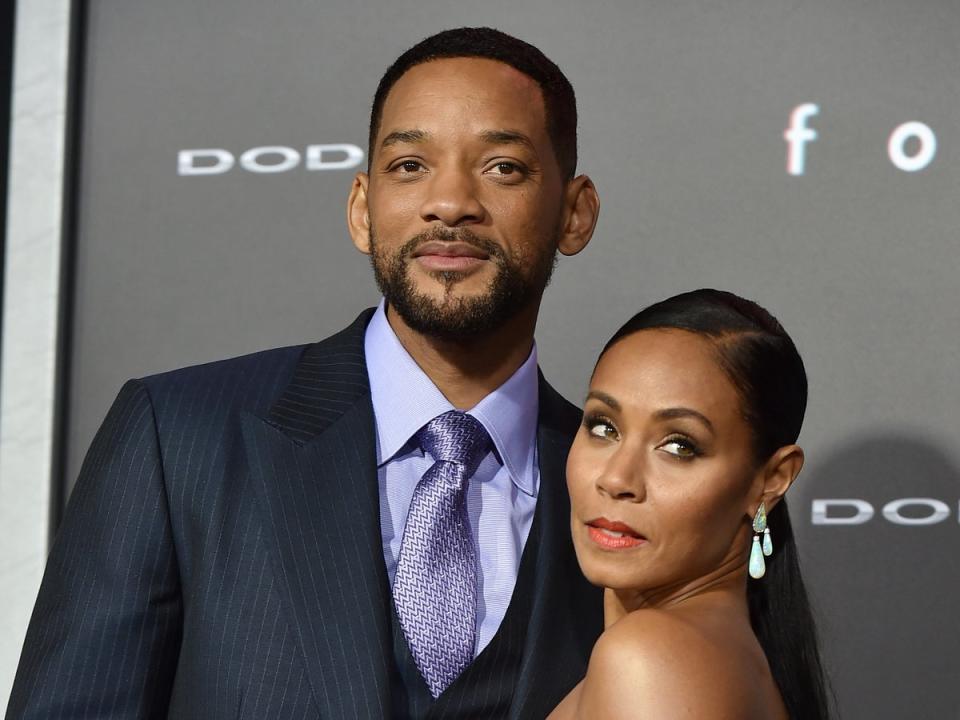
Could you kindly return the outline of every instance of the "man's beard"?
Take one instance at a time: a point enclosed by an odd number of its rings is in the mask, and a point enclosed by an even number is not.
[[[411,329],[428,336],[450,340],[460,340],[488,333],[501,327],[523,309],[537,302],[548,284],[556,263],[555,244],[543,241],[532,244],[544,250],[531,258],[520,258],[509,255],[497,244],[475,234],[467,228],[453,229],[438,227],[416,235],[392,255],[382,252],[371,229],[371,260],[377,285],[387,302]],[[431,274],[444,285],[444,295],[440,300],[417,291],[410,274],[410,264],[413,260],[413,252],[422,244],[435,241],[446,242],[462,242],[482,251],[496,267],[496,274],[483,294],[470,297],[454,296],[454,286],[468,274],[460,271],[438,271]]]

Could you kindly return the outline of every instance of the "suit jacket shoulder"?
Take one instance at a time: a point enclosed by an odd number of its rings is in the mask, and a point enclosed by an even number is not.
[[[350,405],[367,386],[362,351],[363,332],[372,310],[366,310],[346,329],[315,343],[276,348],[232,358],[181,368],[130,381],[148,396],[152,409],[164,474],[169,482],[178,483],[179,470],[205,464],[204,454],[221,458],[243,457],[236,454],[241,442],[241,419],[246,413],[265,418],[295,437],[302,437],[306,429],[315,429],[318,413],[328,422]],[[325,388],[327,397],[317,397],[317,388]],[[199,476],[191,471],[190,483]]]
[[[563,435],[572,438],[577,432],[582,414],[581,410],[562,396],[547,382],[542,373],[539,375],[539,401],[540,405],[539,418],[540,425],[549,427]]]
[[[222,422],[228,417],[241,412],[266,413],[289,382],[300,358],[309,345],[300,345],[262,351],[242,356],[169,371],[142,378],[135,382],[144,386],[153,403],[159,431],[163,434],[178,429],[184,432],[196,432],[213,423]]]

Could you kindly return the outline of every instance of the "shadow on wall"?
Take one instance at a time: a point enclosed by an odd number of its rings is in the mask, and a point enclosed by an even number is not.
[[[824,458],[811,458],[791,495],[791,510],[808,581],[821,619],[821,635],[827,663],[837,695],[842,719],[898,720],[920,717],[960,717],[960,530],[960,470],[946,452],[918,437],[885,433],[844,444]]]

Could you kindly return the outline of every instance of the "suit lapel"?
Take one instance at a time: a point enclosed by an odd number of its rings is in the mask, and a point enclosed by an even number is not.
[[[324,717],[385,717],[389,715],[389,587],[383,560],[380,532],[374,420],[363,352],[363,334],[371,313],[367,310],[349,329],[306,349],[285,392],[265,419],[247,413],[242,422],[252,481],[264,521],[278,579],[278,590],[289,612],[303,651],[310,683]]]
[[[558,395],[541,377],[538,440],[540,486],[538,501],[542,524],[536,569],[535,591],[523,661],[511,710],[511,718],[545,717],[584,675],[591,648],[602,630],[602,593],[584,579],[576,561],[569,530],[570,507],[565,482],[566,457],[579,421],[579,412]]]

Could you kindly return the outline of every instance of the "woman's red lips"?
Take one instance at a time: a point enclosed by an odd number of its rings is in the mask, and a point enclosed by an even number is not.
[[[626,534],[638,538],[642,539],[642,535],[626,524],[618,521],[612,521],[602,517],[587,522],[588,525],[612,531]]]
[[[587,522],[589,536],[596,544],[608,549],[623,549],[636,547],[645,543],[646,539],[631,527],[622,522],[609,520],[601,517]]]

